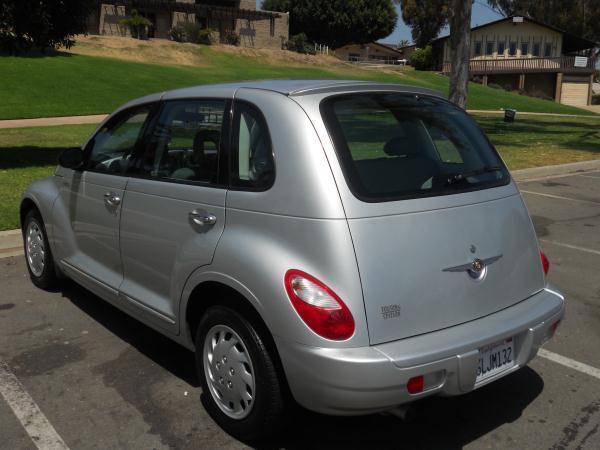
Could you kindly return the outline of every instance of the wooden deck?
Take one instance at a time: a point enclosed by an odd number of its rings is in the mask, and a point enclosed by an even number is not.
[[[595,58],[587,58],[586,64],[582,64],[584,61],[574,56],[561,56],[563,57],[545,58],[515,58],[479,59],[470,61],[470,74],[477,75],[508,73],[573,73],[590,74],[594,72],[595,64]],[[443,73],[449,73],[451,69],[451,62],[445,62],[442,69]]]

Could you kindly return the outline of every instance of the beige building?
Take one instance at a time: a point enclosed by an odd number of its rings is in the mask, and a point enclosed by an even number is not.
[[[471,32],[470,48],[471,50],[470,73],[473,78],[480,79],[483,84],[493,83],[511,90],[518,90],[533,95],[553,99],[557,102],[577,106],[589,105],[591,101],[593,77],[595,64],[592,49],[599,44],[575,36],[553,27],[525,17],[509,17],[497,21],[473,28]],[[438,67],[445,73],[449,73],[452,63],[450,56],[448,36],[433,41],[434,51],[438,56]]]
[[[169,39],[171,29],[179,24],[187,22],[197,22],[213,31],[213,39],[217,42],[224,42],[228,33],[233,31],[240,36],[240,46],[262,48],[280,48],[289,36],[289,15],[285,13],[256,10],[256,0],[108,0],[98,0],[96,9],[88,19],[88,33],[95,34],[117,36],[129,36],[129,29],[119,24],[122,19],[129,17],[134,9],[154,23],[149,32],[149,37]]]
[[[375,42],[365,44],[352,44],[341,47],[335,50],[335,55],[346,61],[357,62],[378,62],[390,64],[397,64],[399,60],[404,59],[403,53],[396,49],[387,45]]]

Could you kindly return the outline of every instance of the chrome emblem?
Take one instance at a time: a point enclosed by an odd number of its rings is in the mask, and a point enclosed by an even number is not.
[[[471,263],[471,270],[476,273],[479,273],[484,270],[485,266],[484,262],[481,260],[477,258]]]
[[[501,254],[499,255],[484,259],[475,258],[472,262],[443,269],[444,272],[467,272],[470,277],[476,280],[481,280],[486,277],[488,266],[499,260],[503,255]]]

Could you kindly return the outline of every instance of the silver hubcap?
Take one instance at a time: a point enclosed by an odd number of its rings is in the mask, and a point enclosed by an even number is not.
[[[40,227],[37,222],[33,220],[29,222],[26,232],[26,254],[28,265],[32,273],[37,277],[41,276],[43,272],[45,263],[45,248],[43,235]]]
[[[249,414],[254,404],[255,388],[254,372],[251,359],[246,346],[238,334],[232,329],[224,325],[216,325],[210,329],[206,336],[203,351],[203,362],[204,370],[210,392],[217,405],[228,416],[235,419],[243,419]]]

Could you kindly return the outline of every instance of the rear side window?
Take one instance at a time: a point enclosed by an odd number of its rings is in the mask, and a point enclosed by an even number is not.
[[[273,153],[269,131],[265,120],[262,114],[256,107],[244,102],[237,101],[234,107],[233,132],[231,146],[231,187],[244,188],[251,190],[266,190],[273,184],[275,175],[275,167]]]
[[[162,111],[138,163],[138,174],[153,178],[183,182],[195,182],[213,184],[217,184],[218,160],[223,132],[223,124],[226,107],[226,100],[197,100],[188,100],[165,102]]]
[[[336,151],[349,187],[359,199],[372,202],[451,194],[503,185],[509,183],[509,175],[497,154],[481,130],[464,111],[443,100],[427,96],[419,96],[395,93],[360,93],[330,97],[322,102],[321,111],[328,130],[333,139]]]

